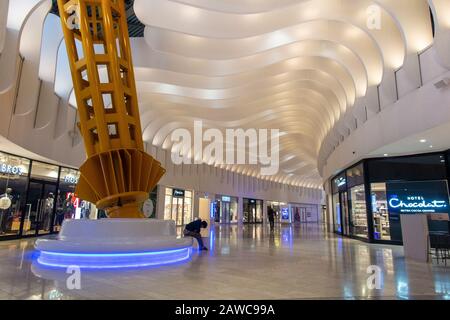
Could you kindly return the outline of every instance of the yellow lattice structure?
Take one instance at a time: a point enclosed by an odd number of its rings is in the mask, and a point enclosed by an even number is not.
[[[140,206],[148,197],[148,192],[154,188],[165,172],[160,163],[144,151],[137,96],[124,3],[124,0],[58,0],[59,9],[79,112],[79,126],[83,139],[88,159],[80,169],[81,175],[76,191],[79,197],[96,204],[98,208],[106,210],[111,218],[143,218]]]

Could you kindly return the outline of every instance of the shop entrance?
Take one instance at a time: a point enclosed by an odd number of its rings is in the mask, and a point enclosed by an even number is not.
[[[348,201],[348,197],[347,192],[340,192],[334,195],[335,200],[334,201],[334,209],[334,216],[335,232],[341,235],[349,235],[349,220]]]
[[[47,181],[31,180],[30,181],[27,195],[26,206],[24,213],[23,222],[23,235],[39,235],[48,234],[51,232],[52,224],[55,208],[55,196],[57,188],[55,184]]]
[[[245,206],[244,211],[244,222],[247,223],[252,224],[256,223],[256,203],[252,203],[250,202]]]
[[[175,221],[177,227],[180,227],[189,223],[192,221],[192,192],[179,189],[166,188],[164,220],[171,220]]]
[[[221,205],[221,223],[227,224],[231,222],[230,219],[230,203],[228,202],[222,202]]]
[[[248,199],[244,199],[244,220],[243,222],[247,224],[256,224],[261,223],[263,222],[262,217],[262,206],[263,204],[261,200]]]
[[[341,207],[341,217],[342,225],[343,235],[348,235],[350,234],[349,227],[349,222],[348,193],[346,192],[340,192],[341,201],[340,199]]]
[[[178,226],[182,226],[184,225],[183,212],[184,202],[184,198],[180,198],[174,197],[172,199],[172,220],[176,221],[176,225]]]
[[[225,202],[220,200],[216,200],[214,204],[214,220],[216,223],[227,224],[231,223],[231,209],[230,202]]]

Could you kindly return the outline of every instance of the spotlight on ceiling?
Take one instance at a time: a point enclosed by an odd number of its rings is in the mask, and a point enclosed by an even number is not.
[[[422,139],[418,141],[420,141],[420,143],[425,143],[428,141],[426,139]]]

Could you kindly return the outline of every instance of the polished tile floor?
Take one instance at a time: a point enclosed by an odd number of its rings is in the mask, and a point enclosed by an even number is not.
[[[273,233],[261,226],[223,226],[211,231],[208,239],[211,250],[207,252],[196,252],[189,263],[154,268],[113,271],[83,271],[81,275],[81,290],[68,290],[66,282],[69,275],[64,272],[39,268],[34,261],[33,240],[24,240],[0,242],[0,299],[215,299],[450,299],[450,267],[404,261],[402,247],[367,244],[356,240],[346,239],[325,233],[319,225],[304,225],[296,227],[280,226]],[[370,290],[367,285],[367,268],[372,265],[381,266],[382,274],[381,290]]]

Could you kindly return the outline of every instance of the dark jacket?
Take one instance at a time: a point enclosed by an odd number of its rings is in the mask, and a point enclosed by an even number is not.
[[[275,211],[270,207],[269,206],[268,213],[268,217],[269,221],[274,221]]]
[[[196,220],[186,225],[185,229],[191,232],[193,232],[200,233],[200,232],[202,225],[202,220]]]

